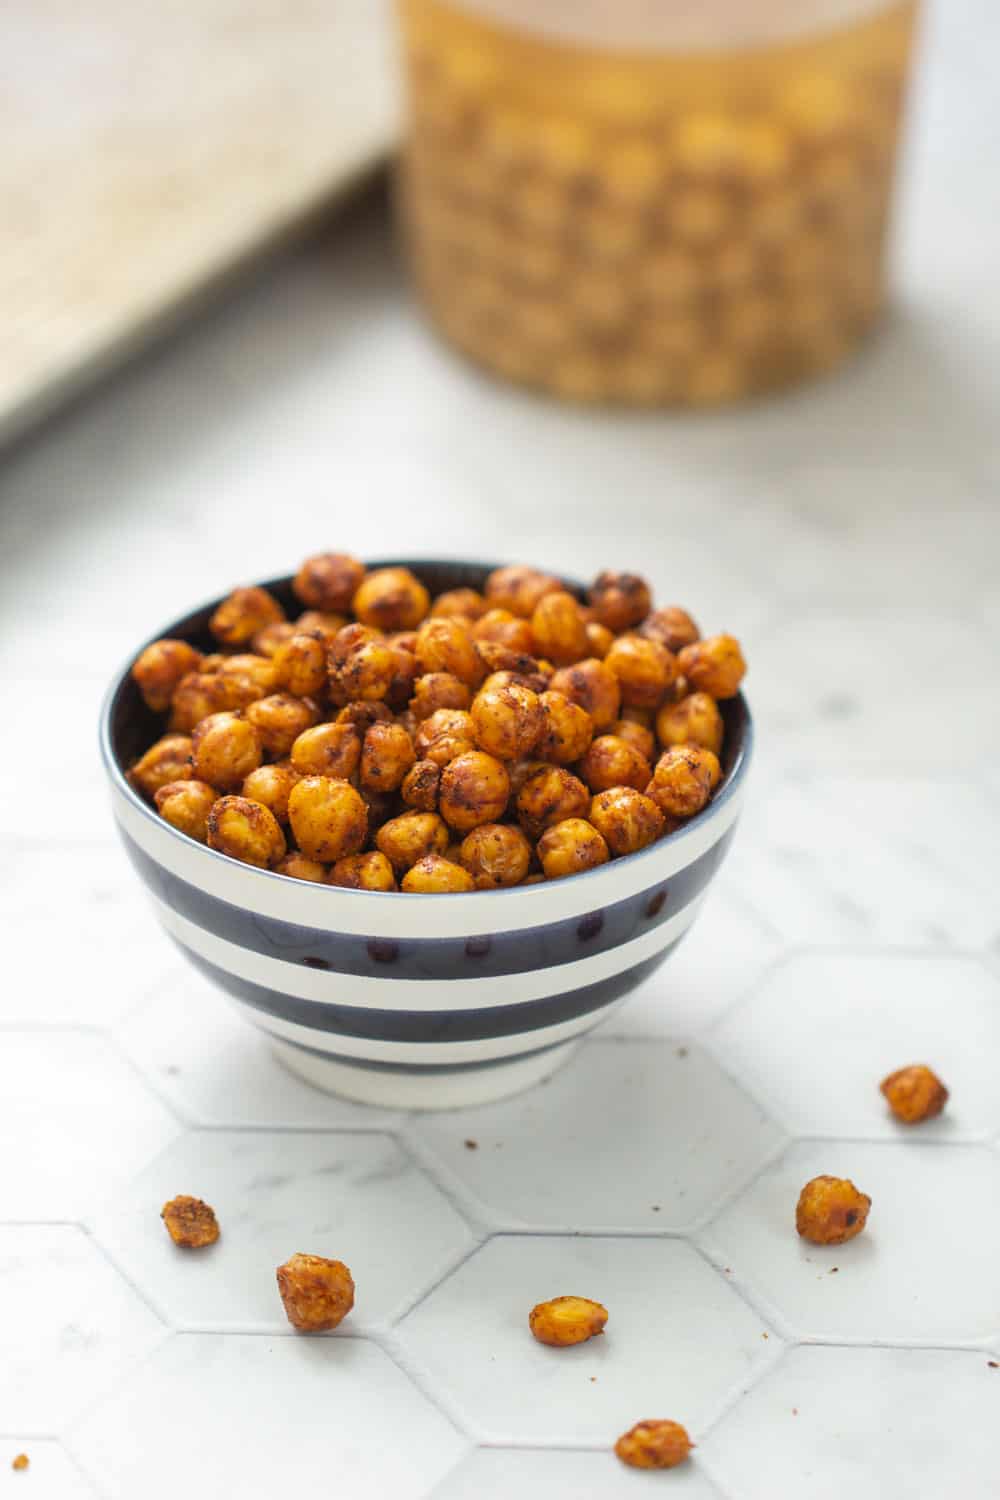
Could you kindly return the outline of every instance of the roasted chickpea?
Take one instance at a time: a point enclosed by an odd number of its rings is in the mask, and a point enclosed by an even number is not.
[[[391,689],[399,664],[396,650],[379,637],[357,638],[350,644],[345,639],[354,628],[349,626],[336,637],[330,652],[330,692],[334,701],[342,705],[354,700],[384,700]]]
[[[594,794],[618,786],[629,786],[641,791],[645,790],[652,777],[652,766],[632,744],[614,735],[604,735],[595,739],[580,762],[579,770],[581,777]]]
[[[531,617],[531,628],[537,651],[557,664],[569,664],[587,656],[588,646],[585,623],[578,601],[569,592],[560,591],[545,594],[539,601]]]
[[[202,654],[184,640],[162,639],[154,642],[141,653],[132,668],[132,674],[148,707],[156,712],[164,712],[169,707],[175,690],[183,677],[198,671],[203,659]]]
[[[498,821],[506,808],[510,787],[508,775],[502,763],[494,757],[482,751],[474,750],[462,754],[447,763],[442,773],[439,795],[439,812],[450,826],[461,831],[469,830],[483,823]]]
[[[397,639],[389,641],[389,647],[394,659],[395,668],[387,695],[387,701],[394,709],[400,709],[406,706],[413,693],[419,670],[414,653]]]
[[[225,645],[236,646],[248,644],[255,634],[268,625],[285,619],[285,613],[278,601],[262,587],[236,588],[217,608],[208,623],[214,637]]]
[[[717,757],[721,749],[725,727],[715,700],[704,692],[695,692],[673,704],[664,704],[657,713],[656,730],[660,744],[666,748],[690,744],[711,750]]]
[[[241,789],[241,796],[266,806],[280,823],[288,823],[288,801],[292,788],[300,777],[287,761],[258,766],[246,776]]]
[[[327,877],[328,883],[340,887],[373,891],[395,891],[397,887],[392,866],[384,854],[376,851],[345,856],[335,862]]]
[[[549,685],[552,691],[559,692],[583,709],[589,716],[595,733],[606,732],[618,718],[621,700],[620,686],[616,676],[602,661],[591,657],[557,671],[553,676]]]
[[[593,736],[593,724],[587,712],[559,692],[547,691],[539,696],[544,720],[535,748],[535,753],[539,759],[560,764],[568,764],[580,759],[586,752]]]
[[[419,673],[449,673],[471,687],[475,687],[485,675],[485,670],[474,640],[465,625],[455,619],[433,618],[424,622],[417,635],[415,653]]]
[[[213,714],[240,705],[233,703],[226,681],[220,675],[203,673],[190,673],[183,678],[175,690],[171,702],[169,729],[187,734],[203,719]]]
[[[175,781],[193,779],[195,775],[192,765],[192,739],[185,735],[170,734],[155,742],[131,768],[127,774],[130,784],[151,800],[159,789]]]
[[[549,593],[562,591],[562,584],[554,577],[528,566],[512,565],[494,570],[486,580],[485,595],[490,608],[507,610],[514,615],[528,619],[532,616],[540,599]]]
[[[588,598],[596,620],[616,634],[638,625],[649,613],[652,600],[648,585],[640,576],[629,573],[605,571],[598,575],[588,592]]]
[[[551,664],[541,662],[529,653],[515,650],[496,641],[482,641],[478,643],[479,653],[487,672],[491,675],[503,673],[513,676],[536,692],[541,692],[547,687],[552,670]]]
[[[516,804],[519,822],[529,836],[536,839],[549,827],[568,820],[577,820],[586,816],[591,799],[586,786],[566,769],[558,766],[544,766],[526,779],[518,792]]]
[[[461,866],[439,855],[431,854],[422,857],[408,870],[401,883],[401,888],[404,892],[426,894],[465,892],[476,890],[476,886],[472,876]]]
[[[652,778],[646,790],[663,813],[673,816],[688,818],[705,808],[720,774],[719,762],[713,753],[700,747],[685,745],[666,750],[658,761]]]
[[[210,847],[240,861],[262,868],[275,865],[285,856],[286,842],[280,826],[268,808],[243,796],[229,795],[216,800],[210,812],[208,822],[208,843]]]
[[[243,712],[245,719],[255,728],[266,753],[279,757],[287,755],[298,738],[306,729],[316,724],[319,715],[315,703],[287,693],[277,693],[251,703]]]
[[[316,610],[308,610],[299,615],[295,623],[296,632],[308,634],[318,633],[329,646],[337,635],[349,622],[344,614],[337,612],[327,612]]]
[[[296,696],[319,696],[327,685],[327,643],[322,634],[296,631],[276,646],[272,658],[277,685]]]
[[[291,764],[298,775],[323,776],[350,782],[357,774],[361,758],[362,738],[354,723],[338,722],[318,724],[306,729],[296,738],[291,748]]]
[[[644,637],[657,640],[674,654],[678,653],[686,646],[699,640],[700,630],[690,614],[678,606],[665,606],[650,613],[639,627],[639,633]]]
[[[279,1292],[289,1322],[298,1330],[306,1332],[328,1331],[338,1326],[354,1305],[355,1285],[349,1269],[341,1262],[310,1254],[296,1253],[276,1271]]]
[[[208,835],[208,815],[217,797],[215,789],[203,781],[186,779],[167,783],[156,790],[154,797],[155,804],[160,815],[175,828],[201,843],[206,843]]]
[[[217,674],[224,684],[228,699],[227,706],[231,708],[241,708],[254,701],[273,692],[278,685],[273,663],[269,658],[249,653],[224,657],[218,668]]]
[[[398,799],[395,793],[380,792],[358,786],[358,790],[368,810],[368,821],[369,841],[373,836],[375,831],[398,812]]]
[[[642,1469],[669,1469],[677,1466],[687,1459],[693,1446],[686,1430],[681,1424],[668,1420],[645,1420],[636,1424],[618,1439],[615,1445],[615,1452],[622,1462],[629,1466]]]
[[[325,883],[328,868],[323,864],[307,857],[298,851],[291,851],[273,867],[275,872],[293,878],[316,883]]]
[[[418,626],[427,614],[430,606],[430,596],[423,584],[406,568],[390,567],[368,574],[354,595],[353,604],[354,613],[363,624],[385,631],[411,630]]]
[[[511,790],[511,797],[516,799],[526,781],[537,772],[548,768],[548,764],[536,758],[528,758],[510,762],[506,764]]]
[[[320,862],[330,863],[347,854],[358,852],[364,845],[368,828],[367,806],[356,790],[347,782],[320,775],[306,776],[295,784],[290,794],[288,808],[291,827],[297,843],[304,854]]]
[[[653,732],[642,724],[633,720],[621,718],[610,727],[610,734],[625,741],[639,751],[645,760],[651,764],[656,751],[656,740]]]
[[[546,829],[539,840],[537,850],[546,879],[559,879],[594,868],[608,861],[609,851],[603,836],[585,820],[580,818],[569,818]]]
[[[400,648],[415,657],[416,653],[416,647],[419,631],[414,630],[389,633],[386,638],[392,646]]]
[[[409,807],[415,810],[433,812],[437,808],[441,769],[434,761],[423,759],[415,762],[403,779],[401,790],[402,801]]]
[[[799,1235],[813,1243],[840,1245],[863,1232],[871,1205],[871,1197],[859,1191],[850,1179],[841,1179],[828,1175],[820,1175],[808,1182],[802,1189],[796,1208],[796,1228]]]
[[[292,588],[297,597],[307,606],[322,611],[344,612],[350,609],[355,595],[365,577],[365,567],[359,560],[348,554],[326,553],[310,557],[302,563],[293,581]]]
[[[379,828],[375,840],[377,848],[389,861],[397,874],[404,872],[426,854],[443,854],[449,843],[448,830],[441,817],[434,813],[408,812],[388,821]]]
[[[663,832],[664,818],[660,809],[653,800],[630,786],[618,786],[597,794],[590,803],[589,822],[601,833],[612,855],[618,857],[637,852],[656,841]]]
[[[375,723],[368,729],[363,743],[360,766],[360,785],[371,791],[392,792],[399,787],[416,758],[412,741],[404,728],[396,723]]]
[[[606,656],[604,664],[616,677],[620,684],[622,703],[628,706],[656,708],[677,674],[677,662],[673,655],[657,641],[635,635],[625,635],[617,638]]]
[[[192,1249],[203,1248],[216,1242],[220,1236],[220,1230],[214,1210],[203,1200],[187,1195],[180,1195],[166,1202],[161,1211],[161,1217],[174,1244],[182,1248]]]
[[[466,710],[470,707],[472,695],[469,687],[452,674],[443,672],[426,673],[417,679],[409,707],[417,720],[424,720],[440,709],[453,709]]]
[[[289,621],[283,620],[274,622],[264,627],[252,637],[250,644],[254,654],[268,658],[273,658],[279,646],[294,636],[297,631],[296,625]]]
[[[717,699],[726,699],[736,695],[746,671],[746,664],[738,641],[730,635],[722,634],[700,640],[683,648],[678,658],[680,670],[693,690],[706,693]]]
[[[226,711],[204,719],[195,728],[192,738],[192,763],[195,776],[223,792],[231,792],[241,787],[246,777],[261,764],[263,757],[262,743],[257,729],[244,716],[242,711],[230,712]]]
[[[521,830],[509,824],[486,823],[474,828],[461,843],[460,862],[472,877],[476,888],[486,890],[514,886],[520,883],[528,873],[532,856],[531,847]]]
[[[432,760],[442,767],[458,756],[476,748],[475,726],[470,714],[460,710],[438,709],[418,726],[414,742],[418,758]]]
[[[472,627],[473,637],[478,645],[485,643],[503,646],[514,652],[534,655],[535,649],[535,640],[530,621],[518,617],[506,610],[495,608],[487,611]]]
[[[473,622],[484,614],[488,606],[482,594],[470,588],[459,588],[444,592],[435,599],[431,608],[431,616],[435,618],[458,618]]]
[[[587,620],[585,627],[589,651],[593,657],[603,660],[613,644],[615,637],[612,631],[599,622]]]
[[[915,1124],[940,1115],[949,1097],[949,1091],[935,1073],[925,1065],[909,1065],[890,1074],[882,1081],[880,1088],[896,1119],[906,1124]],[[157,806],[162,793],[157,793]],[[181,788],[188,784],[180,783]]]
[[[393,713],[386,703],[378,701],[357,701],[347,704],[338,711],[336,718],[337,723],[354,725],[361,739],[372,724],[378,722],[393,722]]]
[[[576,1345],[603,1333],[608,1317],[607,1309],[597,1301],[577,1296],[561,1296],[536,1305],[529,1314],[529,1327],[534,1338],[544,1344],[557,1347]]]
[[[471,714],[477,744],[483,750],[501,760],[514,760],[525,756],[532,750],[543,728],[544,716],[539,697],[532,690],[516,684],[484,686],[473,700]]]

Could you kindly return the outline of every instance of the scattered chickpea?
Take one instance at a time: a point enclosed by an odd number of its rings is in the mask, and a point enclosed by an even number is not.
[[[487,890],[519,885],[527,874],[531,864],[532,847],[520,829],[510,824],[486,823],[474,828],[461,843],[460,862],[471,876],[477,889]]]
[[[375,851],[344,856],[334,863],[327,877],[329,884],[341,887],[373,891],[395,891],[397,887],[392,865],[383,853]]]
[[[537,1304],[529,1313],[529,1327],[534,1338],[544,1344],[561,1347],[579,1344],[603,1333],[608,1317],[607,1309],[600,1303],[583,1297],[565,1295]]]
[[[354,723],[339,720],[333,723],[324,723],[311,726],[298,735],[291,747],[291,766],[298,776],[325,776],[340,780],[353,780],[359,768],[362,750],[362,738]]]
[[[639,626],[639,633],[644,637],[657,640],[673,653],[677,653],[686,646],[699,640],[699,628],[689,613],[678,606],[665,606],[651,612]]]
[[[421,858],[429,854],[443,854],[448,847],[449,837],[447,826],[437,813],[409,812],[389,820],[378,829],[375,840],[377,848],[388,860],[397,874],[403,873]]]
[[[730,635],[723,634],[700,640],[683,648],[679,654],[678,663],[681,672],[695,691],[706,693],[717,699],[726,699],[736,695],[746,671],[746,664],[738,641]]]
[[[618,786],[597,794],[591,802],[588,817],[590,823],[603,837],[612,855],[618,857],[637,852],[654,842],[661,836],[664,826],[664,816],[655,801],[631,787]]]
[[[308,1332],[328,1331],[338,1326],[354,1305],[355,1285],[349,1269],[341,1262],[310,1254],[297,1253],[275,1271],[279,1292],[289,1322],[299,1331]]]
[[[670,651],[658,641],[637,635],[624,635],[617,638],[605,657],[604,666],[618,678],[622,703],[627,706],[656,708],[677,674],[677,661]]]
[[[466,892],[476,889],[476,884],[471,874],[459,864],[437,854],[430,854],[424,856],[412,865],[402,880],[401,889],[406,892],[428,894]]]
[[[378,570],[368,574],[355,593],[353,600],[353,609],[358,621],[383,631],[408,630],[417,627],[429,612],[430,596],[424,585],[407,568],[395,567]]]
[[[561,766],[544,766],[525,779],[517,795],[516,804],[519,821],[527,834],[534,839],[539,839],[546,829],[564,821],[581,819],[587,814],[590,804],[590,795],[584,783]]]
[[[528,688],[513,683],[499,686],[484,685],[473,701],[470,711],[477,744],[484,751],[500,760],[516,760],[528,755],[535,745],[543,728],[544,714],[538,695]]]
[[[165,712],[169,707],[174,693],[181,679],[190,673],[196,673],[202,661],[202,654],[183,640],[162,639],[153,643],[142,652],[133,667],[132,672],[148,707],[155,712]]]
[[[275,872],[289,877],[314,883],[324,883],[327,877],[327,868],[323,863],[309,858],[299,851],[291,851],[273,867]]]
[[[292,587],[297,597],[307,606],[320,611],[345,612],[349,610],[366,573],[364,565],[357,559],[347,554],[325,553],[308,558],[301,565],[293,581]]]
[[[130,784],[150,799],[163,787],[175,781],[190,779],[195,775],[191,765],[192,741],[187,735],[170,734],[157,741],[129,770],[128,777]]]
[[[413,744],[405,729],[397,723],[375,723],[368,730],[363,741],[360,768],[360,785],[367,790],[377,792],[391,792],[397,790],[416,759]]]
[[[652,778],[646,789],[661,811],[670,816],[688,818],[702,810],[709,800],[713,787],[721,774],[717,757],[710,751],[694,745],[684,745],[666,750],[658,761]]]
[[[279,823],[267,807],[242,796],[230,795],[221,798],[215,802],[209,814],[208,825],[208,844],[212,848],[242,862],[262,868],[268,868],[278,863],[286,853],[286,842]]]
[[[531,631],[538,651],[557,664],[569,664],[587,655],[588,646],[585,622],[578,601],[570,594],[563,590],[544,594],[538,602],[531,617]]]
[[[404,778],[401,788],[402,801],[410,808],[420,811],[433,812],[437,807],[440,782],[441,768],[434,761],[423,759],[414,763]]]
[[[28,1455],[22,1452],[17,1454],[13,1459],[11,1463],[12,1470],[19,1472],[25,1471],[29,1468],[30,1462]]]
[[[808,1182],[802,1189],[796,1208],[796,1227],[799,1235],[815,1244],[842,1244],[860,1234],[865,1227],[871,1204],[871,1198],[859,1191],[850,1179],[841,1179],[828,1175],[820,1175]]]
[[[949,1092],[938,1076],[927,1065],[909,1065],[890,1074],[881,1083],[880,1090],[888,1102],[893,1115],[902,1123],[915,1124],[940,1115],[949,1097]]]
[[[580,776],[592,792],[601,792],[617,786],[630,786],[644,791],[652,777],[652,766],[634,745],[614,735],[604,735],[595,739],[580,762]]]
[[[218,795],[215,789],[203,781],[188,779],[168,783],[155,791],[154,798],[156,808],[165,821],[198,842],[206,843],[208,838],[208,818],[210,810]]]
[[[298,781],[289,795],[288,810],[292,831],[301,850],[309,857],[324,863],[335,861],[344,855],[361,851],[367,835],[368,819],[366,806],[359,794],[349,783],[321,775],[309,775]]]
[[[217,608],[208,623],[213,636],[225,645],[236,646],[248,644],[255,634],[269,624],[284,620],[285,614],[280,604],[264,588],[256,587],[236,588]]]
[[[717,757],[721,749],[724,733],[723,721],[715,700],[705,692],[695,692],[673,704],[664,704],[657,713],[656,731],[660,744],[666,748],[691,744],[711,750]]]
[[[645,1469],[667,1469],[675,1467],[687,1460],[693,1446],[686,1430],[681,1424],[668,1420],[653,1420],[647,1419],[636,1424],[618,1439],[615,1445],[615,1454],[628,1466]]]
[[[609,859],[608,847],[602,835],[588,822],[579,818],[570,818],[547,828],[539,840],[537,849],[546,879],[563,878],[601,865]]]
[[[502,763],[485,752],[471,751],[458,756],[446,764],[441,778],[439,798],[439,813],[451,827],[464,832],[482,823],[497,821],[505,810],[509,796],[510,785],[507,773]]]
[[[196,1197],[181,1195],[166,1202],[160,1213],[173,1243],[182,1248],[193,1249],[202,1248],[217,1242],[221,1234],[216,1216],[210,1205]]]
[[[652,602],[650,590],[644,579],[634,574],[605,571],[599,574],[590,588],[588,598],[596,620],[616,634],[637,626],[649,613]]]
[[[247,776],[262,763],[263,749],[258,731],[244,716],[242,711],[213,714],[195,726],[192,738],[192,763],[194,776],[223,792],[230,792],[240,787]]]
[[[295,632],[278,643],[271,657],[277,683],[287,692],[299,697],[320,695],[327,681],[327,643],[320,633]]]

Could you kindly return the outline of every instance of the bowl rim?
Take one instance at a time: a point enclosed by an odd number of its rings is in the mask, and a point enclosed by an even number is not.
[[[272,882],[287,882],[288,877],[277,872],[245,864],[186,835],[158,815],[126,779],[111,740],[112,715],[119,696],[130,679],[132,666],[146,647],[163,638],[190,616],[212,611],[228,593],[195,605],[143,641],[114,673],[104,695],[99,714],[99,748],[102,761],[112,787],[156,829],[182,842],[184,848],[221,862],[230,870],[237,865],[248,878],[257,877]],[[754,720],[742,690],[728,701],[738,706],[742,716],[742,738],[732,765],[717,793],[704,809],[671,834],[634,853],[572,876],[574,888],[596,875],[606,874],[610,865],[629,864],[656,856],[668,846],[676,850],[722,811],[743,786],[754,751]],[[388,567],[427,568],[457,567],[490,571],[509,564],[458,557],[413,557],[374,560],[364,564],[369,571]],[[495,890],[437,893],[406,893],[408,904],[416,900],[439,907],[441,902],[524,897],[524,885]],[[330,885],[341,896],[386,902],[400,897],[401,891],[369,891]],[[288,573],[248,585],[273,590],[287,588],[295,574]],[[578,581],[559,575],[561,580],[578,593],[583,587]]]

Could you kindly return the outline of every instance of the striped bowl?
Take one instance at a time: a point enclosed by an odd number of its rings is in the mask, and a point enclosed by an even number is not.
[[[711,804],[677,832],[645,850],[573,878],[503,891],[446,895],[372,893],[301,882],[241,864],[190,839],[162,820],[129,785],[123,772],[162,729],[161,721],[146,709],[128,671],[141,645],[112,684],[102,711],[100,737],[116,822],[127,853],[152,895],[161,923],[195,966],[228,993],[249,1021],[267,1033],[283,1063],[313,1084],[360,1101],[394,1107],[437,1109],[475,1104],[517,1093],[551,1074],[589,1032],[669,956],[690,926],[732,839],[743,796],[752,740],[751,718],[742,695],[722,705],[726,726],[724,780]],[[460,586],[481,588],[491,564],[410,560],[409,565],[434,593]],[[156,633],[211,648],[207,625],[215,601]],[[289,578],[265,584],[292,610]]]

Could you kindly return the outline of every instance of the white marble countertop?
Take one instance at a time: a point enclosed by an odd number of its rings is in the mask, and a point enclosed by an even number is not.
[[[478,1500],[676,1493],[697,1500],[998,1495],[1000,1154],[997,850],[1000,405],[998,18],[989,0],[951,0],[932,17],[901,223],[897,312],[882,336],[844,375],[784,400],[719,416],[612,418],[551,407],[481,380],[432,342],[404,296],[379,204],[367,206],[327,244],[307,246],[15,452],[0,466],[0,622],[7,694],[0,794],[5,973],[0,991],[0,1493],[41,1500],[336,1496],[341,1500]],[[746,639],[762,745],[744,826],[698,926],[680,951],[547,1087],[499,1106],[435,1117],[384,1115],[322,1096],[290,1077],[161,936],[114,841],[95,751],[96,704],[113,666],[150,629],[231,581],[279,572],[326,544],[357,550],[529,557],[571,572],[641,564],[660,591]],[[333,1339],[293,1337],[273,1291],[273,1266],[294,1250],[322,1248],[349,1261],[360,1287],[357,1312]],[[875,1199],[867,1236],[831,1255],[801,1245],[790,1222],[799,1185],[821,1170],[852,1175]],[[602,1298],[612,1312],[606,1338],[558,1357],[531,1342],[524,1322],[531,1303],[569,1288]],[[694,1462],[668,1476],[627,1473],[608,1452],[622,1428],[650,1414],[683,1419],[699,1444]],[[888,1068],[923,1057],[953,1090],[946,1117],[915,1134],[891,1127],[875,1085]],[[176,1191],[203,1193],[249,1249],[192,1262],[173,1253],[156,1215]]]

